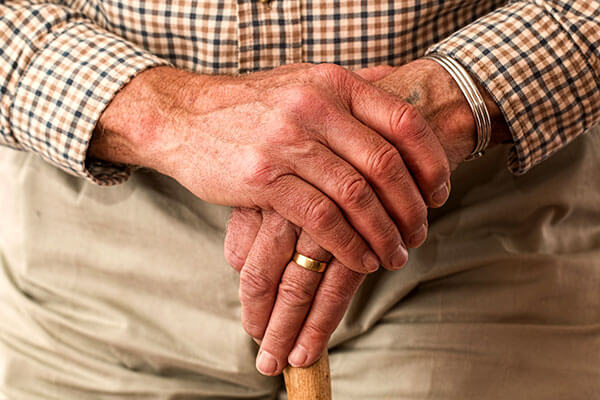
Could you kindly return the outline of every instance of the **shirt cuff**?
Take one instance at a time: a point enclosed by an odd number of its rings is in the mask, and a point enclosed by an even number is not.
[[[589,89],[598,87],[592,68],[580,68],[587,64],[585,52],[574,50],[578,47],[556,21],[562,16],[550,14],[535,4],[524,2],[518,2],[495,11],[469,25],[428,49],[427,53],[440,53],[452,57],[466,68],[490,94],[503,114],[513,138],[514,143],[509,154],[509,170],[516,175],[523,174],[538,163],[547,158],[593,125],[593,110],[599,103],[598,94]]]
[[[109,185],[123,182],[130,174],[130,167],[91,160],[87,160],[87,152],[94,129],[103,111],[118,91],[140,72],[151,67],[169,63],[100,28],[82,20],[68,22],[55,31],[52,39],[36,52],[22,73],[11,108],[11,125],[13,133],[23,148],[38,153],[46,160],[66,171],[101,185]]]

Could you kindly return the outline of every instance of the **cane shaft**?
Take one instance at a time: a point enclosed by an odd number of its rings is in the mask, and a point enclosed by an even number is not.
[[[296,368],[288,366],[284,371],[284,378],[288,396],[288,400],[331,400],[331,389],[329,363],[327,349],[318,361],[306,368]]]

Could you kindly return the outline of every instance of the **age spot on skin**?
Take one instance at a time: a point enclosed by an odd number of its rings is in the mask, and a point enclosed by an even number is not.
[[[414,105],[418,102],[419,102],[421,98],[420,94],[417,90],[413,90],[413,92],[406,98],[405,99],[406,102],[412,105]]]

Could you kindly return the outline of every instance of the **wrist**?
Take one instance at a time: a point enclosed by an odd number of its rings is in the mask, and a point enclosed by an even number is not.
[[[453,169],[472,152],[476,145],[477,135],[473,114],[466,99],[457,84],[449,73],[435,61],[419,59],[398,68],[376,84],[384,89],[404,98],[418,108],[421,113],[430,124],[443,145]],[[492,134],[490,146],[510,140],[510,134],[501,112],[489,94],[481,86],[477,84],[487,106],[492,122]]]
[[[200,88],[208,77],[168,67],[161,66],[149,69],[140,73],[118,92],[102,114],[95,128],[88,152],[88,157],[116,163],[146,167],[165,173],[170,172],[168,162],[172,157],[172,152],[181,138],[175,137],[179,131],[174,125],[181,123],[180,119],[185,118],[193,101],[191,95],[200,93]]]

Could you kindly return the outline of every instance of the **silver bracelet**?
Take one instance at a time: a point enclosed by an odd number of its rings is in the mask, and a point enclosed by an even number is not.
[[[475,83],[468,73],[457,61],[450,57],[445,55],[433,53],[422,57],[424,59],[429,59],[436,62],[440,65],[450,74],[457,84],[466,99],[473,114],[477,133],[477,142],[473,151],[465,160],[472,160],[481,157],[489,144],[491,136],[491,119],[487,107],[483,98]]]

